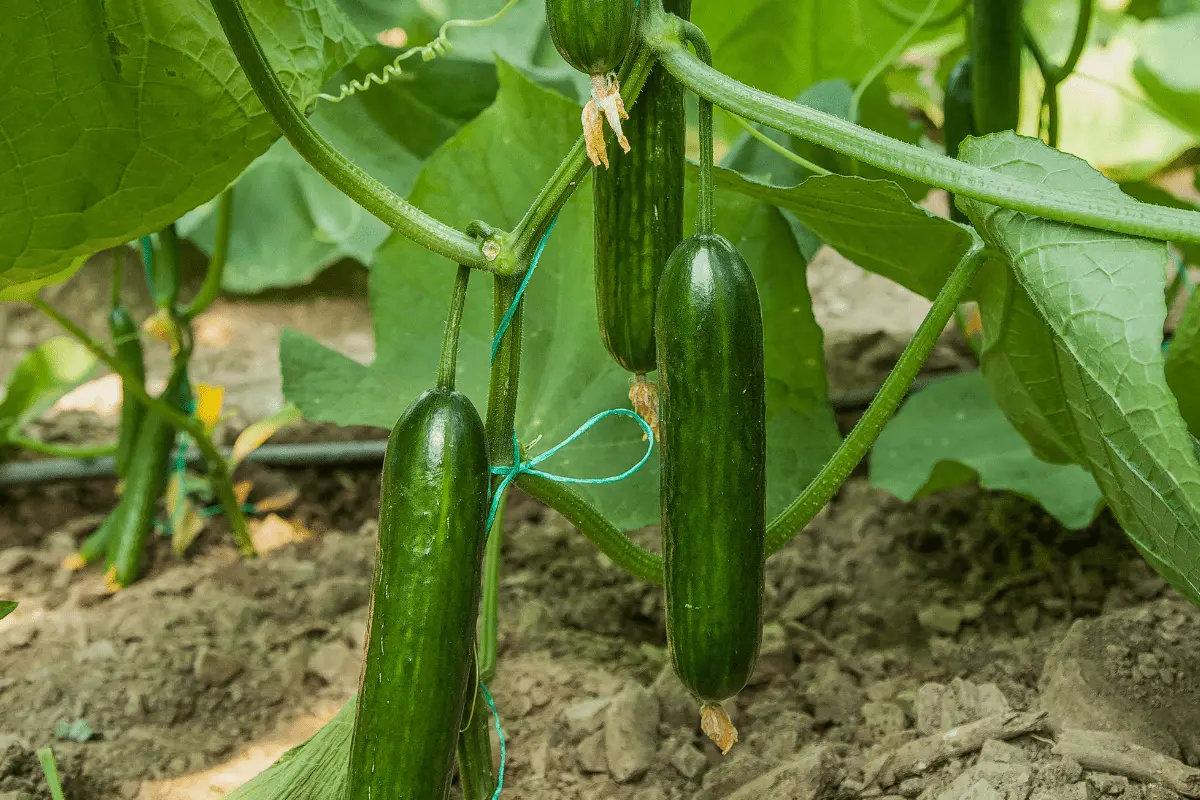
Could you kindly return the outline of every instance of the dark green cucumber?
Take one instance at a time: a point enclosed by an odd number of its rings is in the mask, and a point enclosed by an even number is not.
[[[685,142],[686,130],[683,89],[663,67],[655,65],[624,128],[633,149],[614,161],[610,169],[594,171],[594,219],[595,283],[598,320],[603,341],[619,365],[633,373],[642,374],[655,370],[654,309],[659,278],[665,262],[683,239]],[[666,10],[687,18],[692,0],[666,0]]]
[[[974,129],[981,135],[1008,130],[1016,130],[1019,122],[1021,76],[1021,53],[1023,33],[1021,0],[973,0],[973,11],[969,38],[972,67]]]
[[[110,568],[108,579],[113,588],[130,586],[139,576],[147,539],[153,527],[158,502],[166,486],[170,457],[176,441],[176,432],[173,426],[155,414],[148,414],[140,426],[120,503],[114,514],[114,527],[109,547],[108,563]],[[162,397],[177,408],[186,408],[181,396],[187,389],[186,367],[177,366]]]
[[[80,546],[78,552],[74,558],[68,560],[69,568],[76,569],[105,559],[115,532],[118,526],[118,518],[122,508],[119,502],[118,505],[84,541]]]
[[[973,98],[972,65],[970,56],[966,56],[955,65],[948,77],[945,89],[943,134],[946,153],[950,158],[957,158],[961,143],[969,136],[975,135],[975,128],[973,116]],[[951,218],[960,223],[968,223],[967,217],[955,205],[951,197]]]
[[[602,75],[615,70],[629,49],[633,39],[636,0],[546,0],[546,15],[552,41],[563,59],[574,68],[589,75]]]
[[[737,250],[725,238],[710,234],[686,238],[667,263],[659,290],[656,320],[660,401],[662,538],[668,641],[674,667],[683,684],[704,704],[712,707],[740,691],[751,675],[757,659],[762,627],[766,520],[765,497],[765,384],[763,327],[759,297],[753,277]]]
[[[483,422],[465,394],[435,388],[422,394],[398,421],[389,438],[382,477],[379,534],[367,648],[352,737],[347,800],[441,800],[449,791],[459,730],[470,687],[488,504],[489,466]]]
[[[125,307],[119,304],[110,310],[109,321],[110,333],[117,359],[133,378],[144,384],[145,378],[144,360],[138,325]],[[116,467],[117,475],[124,478],[133,455],[138,430],[146,410],[127,388],[123,386]]]

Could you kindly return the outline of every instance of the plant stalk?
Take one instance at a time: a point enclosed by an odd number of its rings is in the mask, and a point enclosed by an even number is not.
[[[51,319],[82,344],[96,357],[122,378],[123,386],[149,411],[192,437],[206,462],[209,478],[216,491],[236,543],[244,556],[252,559],[256,554],[240,504],[234,492],[227,463],[212,441],[201,421],[172,407],[165,399],[152,397],[140,382],[105,348],[67,317],[38,296],[30,301],[34,307]]]
[[[894,414],[937,342],[962,297],[968,289],[985,257],[985,248],[977,238],[975,245],[964,255],[935,299],[933,305],[873,401],[849,435],[803,493],[767,527],[767,553],[775,553],[788,543],[827,504],[871,448],[886,424]]]
[[[700,178],[696,228],[698,234],[707,235],[713,233],[714,199],[713,176],[714,149],[713,142],[713,103],[701,96],[699,104]],[[680,23],[684,39],[693,46],[699,59],[708,66],[712,66],[712,52],[705,36],[699,27],[687,20],[681,20]]]
[[[220,292],[229,250],[233,211],[233,188],[227,188],[218,198],[217,221],[213,252],[207,266],[204,280],[199,290],[188,305],[181,313],[182,318],[190,321],[207,309],[215,300]]]
[[[459,264],[487,271],[497,271],[497,264],[485,257],[479,242],[413,206],[362,170],[340,153],[314,129],[300,110],[294,105],[269,62],[250,24],[240,0],[212,0],[212,5],[234,53],[256,95],[297,152],[322,176],[365,209],[411,240]]]
[[[452,292],[451,301],[444,335],[441,356],[437,376],[437,386],[442,389],[451,390],[455,389],[457,352],[465,303],[471,270],[466,265],[460,265]]]
[[[665,67],[686,87],[732,113],[826,147],[889,172],[981,201],[1053,220],[1154,239],[1200,243],[1200,213],[1149,205],[1132,200],[1116,200],[1083,192],[1055,190],[955,160],[917,146],[907,144],[830,115],[750,87],[705,65],[683,45],[678,22],[663,13],[652,15],[644,39],[660,57]]]
[[[82,460],[89,460],[114,455],[117,450],[117,444],[107,444],[84,446],[59,445],[21,436],[12,436],[4,444],[52,457]]]

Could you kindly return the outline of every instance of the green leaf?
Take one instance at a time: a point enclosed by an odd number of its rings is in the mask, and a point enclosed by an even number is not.
[[[318,175],[292,148],[286,140],[280,139],[245,171],[234,187],[234,218],[223,287],[229,291],[244,293],[305,284],[323,269],[347,257],[369,266],[390,229]],[[336,104],[321,100],[310,121],[341,153],[401,196],[409,194],[424,158],[492,102],[497,88],[494,64],[442,58],[425,63],[416,58],[405,62],[405,71],[385,84],[355,94]],[[216,224],[215,203],[210,203],[185,218],[180,230],[211,255]],[[352,66],[335,77],[335,85],[381,70],[397,51],[377,46],[365,49]]]
[[[1103,503],[1100,491],[1087,471],[1076,465],[1053,465],[1037,458],[997,405],[981,373],[971,372],[939,381],[912,396],[883,430],[872,451],[869,473],[873,484],[907,501],[976,480],[985,489],[1011,491],[1037,502],[1066,527],[1080,529],[1092,523]]]
[[[90,255],[160,228],[217,194],[279,135],[249,87],[206,0],[50,0],[37,4],[38,13],[8,14],[0,38],[0,108],[20,110],[0,118],[0,231],[0,299],[65,277]],[[363,44],[363,39],[330,0],[247,0],[247,11],[272,62],[295,101],[307,108],[322,83]]]
[[[736,3],[694,3],[692,19],[705,33],[713,50],[714,64],[721,71],[761,89],[783,97],[792,97],[817,81],[838,77],[856,83],[903,36],[909,25],[892,17],[874,0],[840,0],[747,0]],[[918,13],[928,4],[923,0],[896,0],[896,4]],[[951,27],[920,32],[914,40],[914,44],[950,31]],[[937,13],[951,9],[958,0],[940,0]]]
[[[984,327],[982,368],[1002,410],[1043,459],[1078,463],[1091,473],[1120,524],[1153,567],[1194,602],[1200,602],[1200,469],[1177,404],[1166,383],[1161,342],[1165,316],[1165,244],[1048,221],[959,197],[959,203],[1003,261],[989,261],[977,282]],[[1084,162],[1008,132],[965,142],[963,160],[1048,187],[1120,198],[1120,189]]]
[[[1196,66],[1195,51],[1196,44],[1200,39],[1200,11],[1167,18],[1151,20],[1143,24],[1139,38],[1140,53],[1134,65],[1133,73],[1150,98],[1196,135],[1200,135],[1200,70]]]
[[[16,610],[19,604],[15,601],[0,600],[0,621]]]
[[[25,423],[37,417],[64,395],[90,378],[95,371],[96,359],[84,346],[72,338],[62,336],[51,339],[24,355],[12,372],[0,400],[0,445],[17,434]]]
[[[287,751],[267,769],[228,795],[226,800],[340,800],[345,797],[356,703],[356,696],[352,696],[333,718],[304,743]]]
[[[1177,326],[1168,350],[1165,368],[1167,381],[1178,402],[1181,413],[1192,435],[1200,438],[1200,303],[1194,294]]]
[[[967,229],[912,202],[899,185],[893,182],[838,175],[810,178],[797,186],[785,187],[762,183],[726,169],[716,169],[713,180],[717,186],[776,206],[792,213],[816,236],[862,268],[888,278],[930,299],[936,295],[963,254],[971,246],[971,235]]]
[[[311,419],[390,427],[409,402],[433,381],[454,270],[451,265],[396,235],[380,250],[370,279],[377,357],[367,368],[293,332],[285,332],[280,348],[285,395]],[[604,350],[597,327],[592,276],[593,237],[590,183],[583,185],[563,211],[527,292],[520,397],[516,424],[518,435],[536,454],[561,441],[597,411],[628,406],[628,376]],[[837,434],[827,402],[820,329],[814,321],[804,276],[804,262],[787,223],[776,210],[731,193],[718,196],[718,230],[739,246],[758,277],[767,325],[770,505],[780,509],[837,445]],[[515,224],[578,135],[579,107],[532,82],[502,63],[497,102],[458,133],[428,161],[411,196],[415,204],[458,226],[480,217],[505,227]],[[542,468],[579,478],[619,474],[640,458],[645,446],[639,430],[627,421],[605,421]],[[457,384],[482,409],[485,401],[492,326],[491,283],[477,276],[471,283],[461,337]],[[621,528],[639,527],[657,521],[657,460],[619,485],[587,487],[590,498]]]

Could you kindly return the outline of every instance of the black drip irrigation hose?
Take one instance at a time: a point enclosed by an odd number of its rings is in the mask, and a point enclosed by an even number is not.
[[[324,442],[264,445],[251,453],[243,460],[270,466],[297,468],[315,466],[369,465],[382,463],[388,441],[381,439],[368,441]],[[0,463],[0,486],[23,485],[111,477],[115,476],[115,459],[110,456],[92,459],[51,458],[16,462]],[[877,392],[877,387],[849,392],[832,397],[830,403],[835,412],[848,413],[864,411]],[[193,447],[184,455],[190,467],[203,467],[203,460]],[[916,392],[943,378],[934,377],[916,380],[908,393]],[[227,458],[231,452],[228,447],[221,450]]]

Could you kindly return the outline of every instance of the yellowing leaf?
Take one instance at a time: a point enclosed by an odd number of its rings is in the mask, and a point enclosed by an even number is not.
[[[252,520],[249,524],[252,541],[256,550],[261,554],[277,549],[293,542],[310,538],[312,534],[303,526],[298,523],[292,523],[275,514],[271,514],[262,520]]]
[[[234,493],[239,505],[245,504],[253,488],[253,481],[245,480],[237,483],[233,486]]]
[[[223,405],[225,391],[222,386],[200,383],[195,386],[197,397],[195,415],[204,425],[206,432],[211,433],[218,422]]]
[[[238,436],[234,446],[230,466],[232,472],[248,455],[259,447],[281,429],[302,419],[301,411],[295,406],[289,403],[279,411],[267,418],[250,425]]]
[[[300,493],[298,489],[292,488],[260,500],[254,503],[254,507],[255,513],[265,513],[279,511],[286,509],[292,506],[299,497]]]

